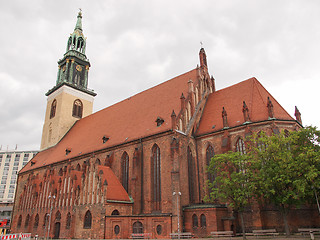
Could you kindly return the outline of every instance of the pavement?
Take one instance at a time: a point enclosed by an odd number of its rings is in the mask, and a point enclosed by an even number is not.
[[[271,237],[265,236],[258,237],[252,236],[247,236],[247,239],[258,240],[311,240],[310,235],[303,235],[297,234],[299,235],[292,235],[288,236],[288,237],[284,235],[282,236]],[[201,238],[192,238],[192,240],[241,240],[243,239],[240,235],[240,237],[219,237]],[[320,240],[320,235],[316,235],[314,239],[316,240]],[[88,240],[86,239],[76,239],[79,240]],[[116,239],[119,240],[128,240],[126,239]],[[148,239],[151,240],[160,240],[158,239]],[[170,239],[160,239],[163,240],[172,240]],[[92,240],[100,240],[98,239],[89,239]]]

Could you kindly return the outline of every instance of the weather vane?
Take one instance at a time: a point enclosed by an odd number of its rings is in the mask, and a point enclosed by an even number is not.
[[[80,13],[82,13],[82,9],[80,7],[79,9]]]

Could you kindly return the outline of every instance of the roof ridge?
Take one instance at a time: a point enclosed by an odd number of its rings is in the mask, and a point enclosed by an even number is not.
[[[257,86],[258,83],[260,83],[255,77],[252,82],[252,86],[253,84],[252,88],[251,101],[251,105],[254,105],[253,104],[253,92],[255,87],[256,87],[260,98],[265,105],[266,105],[265,102],[265,100],[263,98],[260,90]],[[270,96],[272,95],[267,91],[268,90],[264,88]],[[261,83],[260,86],[262,86]],[[252,107],[254,106],[252,106],[250,106]]]
[[[254,77],[251,77],[251,78],[244,80],[240,82],[226,87],[218,90],[215,92],[217,92],[227,89],[237,86],[249,81],[256,81],[260,82]]]
[[[294,119],[284,108],[276,99],[276,97],[275,99],[271,93],[270,95],[270,93],[257,79],[257,84],[259,84],[268,94],[273,100],[274,101],[278,104],[283,111],[285,111],[285,113],[287,113],[294,121]]]
[[[191,70],[182,74],[178,75],[177,76],[163,82],[153,86],[140,92],[139,92],[124,99],[109,106],[99,110],[99,111],[93,113],[77,121],[81,121],[83,119],[89,118],[97,113],[101,112],[105,110],[120,104],[135,97],[145,93],[145,92],[150,91],[150,90],[160,86],[168,83],[171,82],[179,77],[181,77],[190,73],[198,69],[196,68],[195,68]]]

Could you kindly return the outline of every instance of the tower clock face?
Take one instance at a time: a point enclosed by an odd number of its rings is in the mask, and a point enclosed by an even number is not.
[[[76,68],[77,71],[81,72],[82,71],[82,67],[79,65],[77,65]]]

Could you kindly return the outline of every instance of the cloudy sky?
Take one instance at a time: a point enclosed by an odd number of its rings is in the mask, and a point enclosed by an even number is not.
[[[293,117],[295,104],[302,114],[303,125],[314,125],[320,127],[320,109],[319,105],[320,75],[320,0],[231,0],[227,1],[219,0],[96,0],[89,1],[63,0],[0,0],[0,143],[2,150],[13,149],[18,144],[18,150],[35,150],[39,149],[46,104],[45,92],[55,85],[58,67],[57,62],[65,52],[68,36],[74,29],[79,8],[83,10],[83,30],[87,40],[86,54],[91,63],[89,78],[89,87],[99,94],[95,97],[94,112],[192,69],[198,64],[198,53],[202,42],[207,54],[209,72],[215,77],[217,90],[255,76]]]

